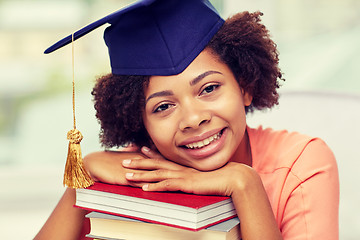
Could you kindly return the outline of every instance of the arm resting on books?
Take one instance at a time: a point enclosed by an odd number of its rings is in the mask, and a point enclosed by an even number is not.
[[[61,240],[65,239],[70,240],[74,240],[83,239],[80,237],[86,234],[82,232],[86,229],[83,230],[86,211],[79,208],[74,207],[75,201],[75,190],[73,189],[67,188],[65,192],[59,202],[46,222],[39,232],[35,237],[34,240],[49,240],[47,239],[57,240],[57,239]]]
[[[137,157],[124,158],[124,155],[111,152],[100,152],[93,155],[89,155],[85,162],[85,167],[96,180],[102,181],[115,184],[141,186],[148,191],[179,191],[198,194],[231,196],[241,222],[242,240],[264,239],[273,240],[281,240],[282,238],[270,205],[268,198],[261,180],[255,170],[245,164],[230,162],[223,167],[213,171],[206,172],[183,166],[167,160],[163,158],[155,152],[151,151],[146,151],[142,148],[143,154],[149,158],[141,160]]]
[[[270,240],[281,240],[282,237],[274,216],[270,203],[260,177],[254,169],[244,164],[231,162],[221,168],[213,171],[204,172],[189,168],[183,167],[180,171],[175,169],[175,165],[171,168],[167,170],[163,167],[158,170],[132,174],[127,176],[129,181],[149,182],[143,186],[143,190],[152,191],[180,191],[198,194],[231,196],[241,223],[240,226],[243,240],[265,239]],[[127,167],[135,166],[140,169],[149,167],[152,160],[154,165],[171,165],[165,158],[163,164],[159,164],[160,160],[147,159],[146,161],[132,160]]]
[[[98,152],[94,152],[87,155],[83,158],[85,168],[94,180],[111,184],[139,186],[140,184],[132,182],[127,181],[125,177],[125,172],[130,172],[122,166],[122,161],[126,159],[141,159],[145,156],[138,152],[109,151],[100,151]],[[132,172],[139,172],[136,170],[132,170]]]
[[[237,167],[244,168],[242,170],[238,168],[238,171],[244,176],[240,179],[238,174],[234,175],[233,189],[231,196],[239,218],[241,222],[240,226],[243,240],[250,239],[268,239],[279,240],[283,239],[274,215],[263,184],[259,176],[256,171],[249,167],[240,165]]]

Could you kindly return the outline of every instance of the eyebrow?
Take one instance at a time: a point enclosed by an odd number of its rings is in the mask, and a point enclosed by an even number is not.
[[[217,71],[208,71],[201,74],[190,81],[190,86],[192,86],[196,84],[203,79],[208,76],[214,74],[221,74],[222,76],[222,73]],[[150,99],[157,97],[170,96],[174,95],[173,91],[169,90],[165,90],[165,91],[156,92],[150,95],[145,101],[146,104]]]
[[[164,90],[166,91],[162,91],[151,94],[146,100],[145,103],[146,103],[152,98],[166,96],[172,96],[173,94],[174,93],[170,90]]]
[[[190,86],[192,86],[196,84],[203,79],[208,76],[214,74],[221,74],[222,76],[222,73],[217,71],[208,71],[206,72],[205,72],[201,74],[192,80],[190,82]]]

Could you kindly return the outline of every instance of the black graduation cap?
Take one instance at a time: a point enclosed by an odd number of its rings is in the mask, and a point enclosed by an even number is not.
[[[112,73],[122,75],[175,75],[183,71],[196,57],[205,47],[224,22],[215,9],[208,0],[142,0],[134,3],[88,25],[74,33],[74,41],[106,23],[112,24],[104,30],[104,39],[109,51]],[[44,53],[49,53],[72,42],[72,35],[70,35],[51,46]]]

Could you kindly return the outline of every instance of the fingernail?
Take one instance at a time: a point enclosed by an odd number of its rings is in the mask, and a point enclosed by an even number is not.
[[[131,160],[130,159],[126,159],[122,161],[123,165],[130,165],[131,164]]]
[[[144,152],[149,152],[150,150],[148,147],[144,146],[142,148]]]
[[[133,178],[134,174],[135,173],[127,173],[125,174],[126,178]]]
[[[146,184],[142,186],[142,188],[145,192],[146,191],[149,189],[149,184]]]

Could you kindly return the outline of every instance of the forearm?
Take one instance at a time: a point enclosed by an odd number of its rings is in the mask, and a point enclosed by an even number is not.
[[[86,212],[85,210],[80,209],[73,206],[75,204],[76,196],[75,190],[68,188],[63,195],[59,202],[50,216],[42,228],[39,232],[34,239],[36,240],[49,239],[55,240],[58,239],[65,239],[69,240],[74,239],[79,239],[81,234]]]
[[[278,227],[270,204],[267,195],[260,178],[256,172],[249,168],[245,178],[237,178],[232,195],[231,196],[241,223],[240,225],[243,240],[258,240],[256,239],[279,240],[283,238]]]
[[[135,152],[106,151],[100,151],[98,152],[94,152],[85,156],[83,160],[85,168],[93,179],[96,181],[105,182],[110,184],[129,185],[129,182],[125,178],[125,173],[126,171],[122,165],[122,161],[126,159],[140,159],[145,157],[141,153]]]

